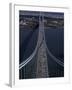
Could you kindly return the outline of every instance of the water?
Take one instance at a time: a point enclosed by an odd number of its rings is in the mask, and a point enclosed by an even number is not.
[[[20,47],[19,46],[20,50],[20,63],[26,59],[32,54],[35,49],[37,43],[38,35],[38,29],[32,30],[33,29],[29,30],[31,29],[26,29],[20,28],[20,45],[19,43]]]
[[[45,30],[46,43],[48,48],[49,48],[49,50],[51,53],[53,55],[61,61],[64,62],[64,32],[63,28],[58,28],[60,29],[56,28],[49,28]],[[47,52],[48,62],[49,75],[51,75],[48,77],[63,77],[64,75],[64,67],[61,66],[54,61],[48,54]]]
[[[56,57],[61,59],[62,61],[64,57],[64,32],[63,28],[49,28],[45,30],[45,32],[46,42],[47,46],[52,54]]]
[[[46,42],[47,46],[52,54],[57,58],[59,58],[63,63],[64,61],[64,32],[63,28],[58,28],[60,29],[56,28],[46,28],[45,30],[45,34]],[[36,46],[38,37],[38,33],[39,29],[38,28],[34,30],[24,29],[24,31],[22,27],[20,30],[20,63],[29,57],[33,52]],[[63,77],[64,75],[64,67],[62,67],[53,60],[52,59],[47,53],[48,70],[50,76],[48,77]],[[31,62],[26,66],[22,69],[22,79],[25,78],[35,78],[36,71],[35,73],[37,66],[36,68],[36,63],[37,57],[35,57],[36,59]],[[32,74],[33,73],[35,74]]]

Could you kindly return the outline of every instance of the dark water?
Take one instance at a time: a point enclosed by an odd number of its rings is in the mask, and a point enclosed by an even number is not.
[[[29,57],[33,52],[36,46],[38,37],[38,29],[34,30],[30,29],[32,30],[20,28],[20,63]]]
[[[51,53],[56,57],[61,59],[62,61],[64,57],[64,32],[63,28],[49,28],[45,30],[46,43]]]
[[[20,55],[19,53],[20,57],[19,63],[20,63],[26,59],[32,54],[35,49],[36,45],[37,45],[38,35],[39,30],[38,27],[35,29],[34,30],[30,29],[26,29],[22,27],[20,27],[20,41],[19,39],[20,44],[19,42],[20,48],[19,46],[20,50],[19,48],[20,52],[19,51]],[[19,72],[20,73],[19,76],[20,79],[24,79],[25,78],[26,79],[31,78],[35,78],[36,76],[36,70],[37,66],[36,68],[37,57],[36,56],[33,58],[34,59],[30,61],[32,62],[29,62],[26,66],[22,68]]]
[[[63,63],[64,61],[64,32],[63,28],[58,28],[60,29],[56,28],[48,28],[46,29],[45,30],[45,34],[46,42],[47,46],[52,54],[57,58],[61,60]],[[28,30],[24,29],[23,31],[23,28],[20,28],[20,63],[30,56],[33,52],[36,46],[38,38],[38,33],[39,29],[38,28],[34,30]],[[64,67],[63,67],[58,64],[53,60],[52,59],[47,53],[48,61],[48,71],[50,76],[48,77],[63,77],[64,75]],[[35,57],[35,59],[28,64],[28,65],[23,68],[22,69],[23,74],[22,75],[22,79],[25,78],[35,78],[36,72],[36,63],[37,57]],[[33,73],[35,74],[32,74]]]
[[[62,61],[64,57],[64,32],[62,28],[60,29],[56,29],[50,28],[45,30],[45,34],[46,42],[47,46],[52,54],[56,57],[61,59]],[[38,30],[39,32],[38,28],[35,30],[25,30],[21,29],[20,32],[20,57],[21,59],[19,60],[23,59],[24,60],[30,56],[34,50],[36,46],[38,38]]]
[[[63,62],[64,62],[64,29],[62,28],[49,28],[45,30],[46,43],[48,48],[49,48],[49,50],[51,53],[53,55],[58,59]],[[57,63],[50,57],[48,53],[47,52],[48,62],[48,66],[49,76],[52,77],[63,77],[64,75],[64,67],[61,66]]]

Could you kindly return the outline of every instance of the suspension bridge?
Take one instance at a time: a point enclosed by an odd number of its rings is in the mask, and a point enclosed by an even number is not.
[[[38,39],[36,47],[34,51],[30,56],[31,57],[29,57],[21,63],[19,65],[19,70],[20,70],[26,66],[33,60],[36,60],[33,58],[37,57],[37,62],[36,66],[37,66],[35,74],[36,74],[36,78],[42,78],[46,77],[44,78],[49,77],[48,64],[47,63],[48,59],[47,54],[51,57],[51,61],[52,60],[62,67],[64,67],[64,63],[53,55],[49,50],[46,44],[45,36],[44,25],[44,19],[43,15],[40,15],[39,18],[39,26]]]

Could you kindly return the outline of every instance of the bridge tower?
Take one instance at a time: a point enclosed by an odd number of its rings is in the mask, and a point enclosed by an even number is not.
[[[45,78],[49,76],[48,71],[47,57],[46,50],[46,44],[45,39],[44,26],[44,18],[43,14],[40,13],[39,20],[39,30],[38,43],[39,47],[40,45],[37,56],[38,57],[37,60],[37,68],[36,77],[39,78]]]

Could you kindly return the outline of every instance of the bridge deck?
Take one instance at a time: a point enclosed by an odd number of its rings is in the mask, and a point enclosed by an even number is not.
[[[37,72],[36,72],[36,76],[37,78],[44,78],[45,77],[45,78],[48,77],[48,64],[47,63],[46,45],[45,45],[45,39],[44,39],[44,23],[43,23],[43,18],[41,22],[41,18],[39,19],[39,37],[38,37],[38,43],[40,47],[39,47],[38,54],[37,54]],[[43,40],[43,41],[42,41]],[[41,42],[42,42],[42,43]],[[40,45],[41,44],[41,45]]]
[[[37,72],[36,77],[39,78],[43,78],[46,77],[44,78],[48,77],[48,71],[47,58],[45,45],[43,40],[43,42],[41,46],[38,51],[38,55],[37,64]]]

